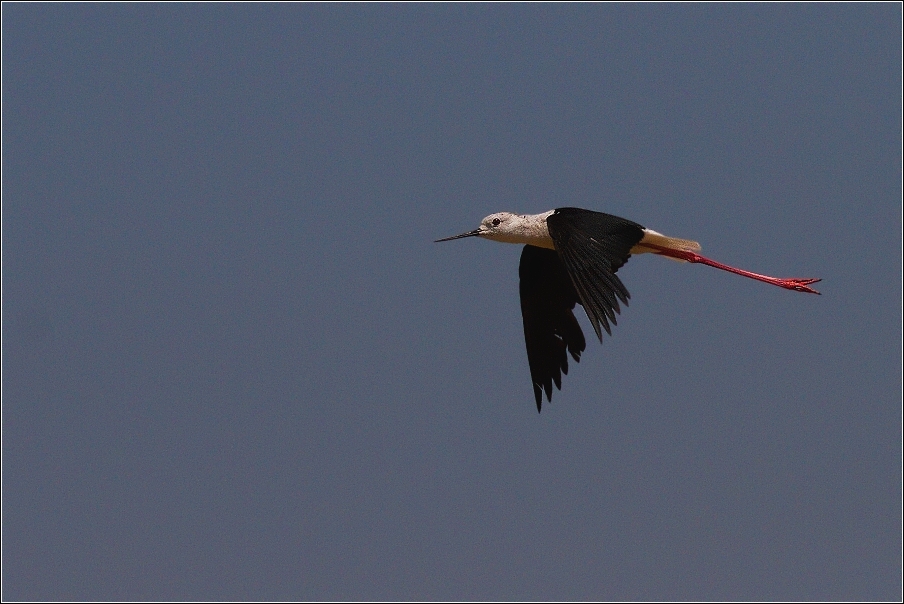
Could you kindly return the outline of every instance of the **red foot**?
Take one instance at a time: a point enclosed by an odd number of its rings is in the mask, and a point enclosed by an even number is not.
[[[820,292],[806,286],[821,281],[820,277],[811,279],[779,279],[773,284],[789,289],[801,292],[810,293],[821,295]]]

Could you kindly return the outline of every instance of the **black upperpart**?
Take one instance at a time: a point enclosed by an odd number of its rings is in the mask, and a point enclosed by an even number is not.
[[[557,250],[551,250],[528,245],[523,250],[519,269],[521,305],[528,359],[538,412],[541,408],[543,390],[551,403],[552,383],[561,390],[561,376],[568,371],[567,352],[578,362],[586,344],[584,335],[572,311],[577,302],[582,305],[600,341],[603,329],[611,335],[610,323],[616,324],[615,314],[620,313],[619,300],[627,306],[630,294],[615,273],[630,258],[630,249],[643,238],[643,227],[637,223],[608,214],[575,208],[560,208],[547,218],[547,227]]]

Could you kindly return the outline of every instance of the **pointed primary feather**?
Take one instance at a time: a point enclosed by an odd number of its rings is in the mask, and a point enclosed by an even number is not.
[[[615,314],[620,312],[619,300],[627,306],[630,294],[615,272],[629,259],[631,248],[643,238],[644,233],[642,225],[609,214],[574,208],[560,208],[547,218],[547,227],[563,264],[598,338],[602,340],[602,327],[611,335],[609,323],[616,324]]]
[[[526,245],[523,250],[519,269],[520,283],[519,287],[526,346],[531,376],[538,412],[541,408],[543,391],[545,391],[547,400],[551,401],[553,383],[561,390],[561,376],[568,373],[568,352],[577,363],[586,346],[584,335],[572,311],[578,300],[578,296],[556,250]]]

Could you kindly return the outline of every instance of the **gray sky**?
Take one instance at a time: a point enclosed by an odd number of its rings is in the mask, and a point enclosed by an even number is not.
[[[898,599],[901,594],[901,8],[898,4],[718,5],[104,5],[14,4],[3,7],[3,597],[16,600],[143,599],[625,599]],[[618,273],[633,295],[610,339],[594,341],[538,416],[530,383],[518,301],[518,247],[471,239],[434,245],[432,240],[475,228],[483,216],[500,210],[535,213],[565,205],[615,213],[667,234],[699,240],[713,259],[774,276],[823,278],[820,297],[790,292],[715,270],[649,256],[635,257]]]

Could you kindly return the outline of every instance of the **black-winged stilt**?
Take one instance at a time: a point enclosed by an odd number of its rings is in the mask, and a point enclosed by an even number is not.
[[[486,216],[476,230],[437,240],[439,242],[474,236],[507,243],[525,244],[520,261],[520,298],[528,359],[538,413],[541,408],[543,390],[551,403],[552,383],[561,390],[561,376],[568,371],[567,352],[578,362],[586,346],[584,335],[572,311],[576,303],[583,306],[597,336],[602,342],[602,328],[611,335],[610,323],[616,324],[616,313],[620,313],[619,300],[627,306],[630,294],[615,273],[633,254],[652,253],[691,263],[701,263],[795,291],[818,294],[810,285],[822,279],[786,279],[767,276],[724,265],[699,255],[700,246],[698,242],[668,237],[628,220],[607,214],[578,208],[560,208],[535,215],[521,215],[503,212]]]

